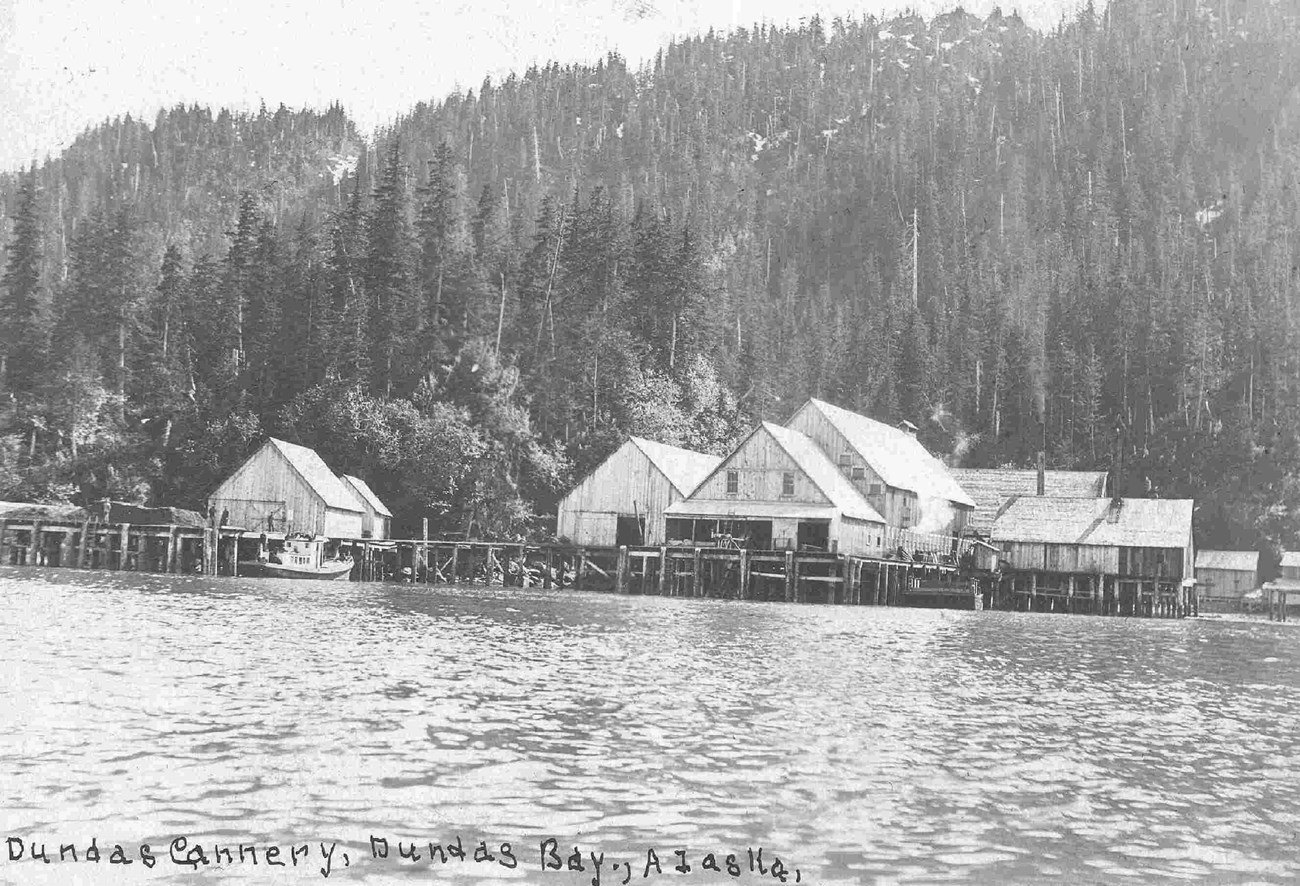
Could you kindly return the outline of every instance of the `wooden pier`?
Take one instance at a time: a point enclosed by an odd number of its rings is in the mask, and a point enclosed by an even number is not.
[[[977,591],[953,564],[853,557],[818,551],[762,551],[726,547],[668,546],[612,548],[514,542],[422,540],[335,540],[356,562],[352,580],[445,585],[479,584],[684,597],[881,606],[917,605],[918,599],[939,596],[958,608],[978,608]],[[239,542],[246,532],[238,527],[205,528],[101,523],[60,523],[29,520],[0,521],[0,565],[36,566],[238,576]]]
[[[1051,612],[1177,618],[1199,615],[1199,600],[1194,587],[1177,581],[1122,577],[1102,574],[1085,575],[1011,571],[1003,575],[994,598],[995,608],[1032,612]]]
[[[1172,582],[1131,580],[1110,576],[1057,576],[1012,571],[1001,575],[961,568],[935,554],[931,561],[854,557],[819,551],[760,550],[684,545],[603,547],[420,538],[397,540],[347,539],[333,541],[356,561],[351,580],[438,585],[489,585],[681,597],[827,604],[988,609],[1150,617],[1185,617],[1199,614],[1195,589]],[[236,527],[202,528],[181,526],[0,520],[0,564],[235,576],[239,575],[239,542],[250,543],[245,530]],[[1269,607],[1272,618],[1285,618],[1285,599],[1279,594]]]

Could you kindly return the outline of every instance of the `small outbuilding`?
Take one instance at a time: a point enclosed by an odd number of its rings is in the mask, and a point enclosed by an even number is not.
[[[1195,571],[1199,594],[1204,598],[1226,600],[1239,600],[1247,594],[1259,587],[1258,569],[1259,551],[1239,551],[1201,550],[1196,554]]]
[[[362,537],[378,540],[391,538],[391,524],[393,514],[365,481],[356,476],[340,474],[340,479],[361,505],[363,509]]]
[[[557,505],[557,537],[584,546],[653,545],[664,543],[664,509],[687,496],[721,462],[721,458],[637,437],[630,437],[624,443],[573,488]]]
[[[248,530],[276,532],[303,532],[335,538],[361,538],[365,509],[356,496],[329,468],[313,449],[270,438],[210,495],[208,504],[224,525],[241,527]]]
[[[667,541],[717,545],[720,539],[754,549],[821,550],[856,556],[879,556],[885,543],[885,521],[810,437],[797,431],[766,422],[755,428],[690,495],[665,509]]]

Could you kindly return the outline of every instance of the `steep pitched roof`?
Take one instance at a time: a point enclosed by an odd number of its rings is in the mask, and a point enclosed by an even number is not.
[[[765,421],[761,427],[767,431],[796,464],[843,514],[851,518],[884,524],[884,519],[866,500],[813,440],[800,432]]]
[[[1012,497],[1018,495],[1035,495],[1037,490],[1037,471],[1010,469],[957,469],[950,469],[951,476],[976,503],[975,511],[968,517],[967,527],[978,531],[987,532],[991,527],[998,510]],[[1045,493],[1050,496],[1096,498],[1105,495],[1106,471],[1065,471],[1045,471]]]
[[[344,483],[352,487],[371,509],[382,516],[393,517],[392,513],[377,496],[364,480],[354,476],[345,474],[340,476]]]
[[[1117,508],[1108,498],[1071,498],[1052,496],[1022,495],[1009,500],[994,521],[991,533],[993,540],[1126,547],[1184,548],[1190,541],[1194,501],[1190,500],[1162,499],[1120,499]]]
[[[1196,553],[1195,568],[1200,569],[1207,569],[1233,571],[1257,572],[1259,556],[1259,551],[1233,551],[1201,550]]]
[[[919,496],[942,498],[957,504],[973,508],[976,504],[949,473],[945,465],[928,452],[915,436],[903,430],[817,399],[811,398],[809,404],[820,411],[887,485],[914,492]]]
[[[340,479],[332,473],[320,456],[312,449],[273,438],[268,438],[268,444],[277,449],[328,507],[355,512],[361,512],[362,508]]]
[[[684,497],[690,495],[699,485],[722,461],[720,457],[701,453],[633,436],[629,438]]]

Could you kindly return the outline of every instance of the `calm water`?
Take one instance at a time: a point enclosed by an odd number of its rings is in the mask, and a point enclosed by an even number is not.
[[[1300,874],[1300,629],[1257,622],[1128,620],[1038,615],[729,603],[557,592],[232,580],[0,568],[0,823],[5,833],[47,845],[98,842],[104,862],[0,862],[0,882],[321,882],[321,841],[336,842],[330,880],[590,883],[594,872],[541,871],[538,844],[547,837],[605,855],[600,881],[641,882],[736,882],[699,869],[706,852],[737,853],[743,882],[774,882],[749,871],[746,850],[763,846],[811,883],[910,882],[1042,883],[1294,882]],[[312,845],[299,868],[231,863],[190,870],[167,859],[169,840],[181,834],[205,847],[247,845]],[[161,859],[154,869],[109,867],[108,850],[117,842],[134,858],[143,842]],[[512,843],[519,867],[471,860],[479,839]],[[429,864],[427,845],[459,836],[471,859]],[[396,840],[419,841],[421,861],[398,861]],[[665,873],[641,879],[648,847],[655,847]],[[390,839],[390,859],[371,858],[371,834]],[[688,849],[691,875],[673,873],[677,848]]]

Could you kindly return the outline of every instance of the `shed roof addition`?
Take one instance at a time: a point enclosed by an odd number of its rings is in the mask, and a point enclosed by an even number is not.
[[[1256,572],[1258,567],[1259,551],[1235,551],[1201,550],[1196,553],[1195,568],[1230,571]]]
[[[665,444],[633,436],[629,438],[683,496],[690,495],[723,460],[719,457]]]
[[[887,485],[914,492],[921,496],[939,497],[966,507],[975,507],[975,503],[949,473],[945,465],[926,450],[914,435],[904,430],[813,398],[807,404],[819,410]]]
[[[991,534],[994,540],[1122,547],[1184,548],[1190,541],[1194,501],[1178,499],[1136,499],[1072,498],[1053,496],[1021,495],[1009,500],[994,521]]]
[[[268,438],[268,443],[277,449],[289,462],[311,488],[325,503],[327,507],[357,512],[362,510],[354,497],[347,489],[345,485],[328,467],[315,450],[274,438]]]
[[[393,517],[392,513],[377,496],[364,480],[354,476],[345,474],[340,476],[344,482],[354,488],[363,501],[374,511],[382,516]]]
[[[1011,498],[1017,495],[1035,495],[1037,491],[1037,470],[961,468],[949,470],[954,479],[976,503],[975,510],[968,519],[968,528],[983,532],[989,531],[1000,508]],[[1105,495],[1106,471],[1074,471],[1053,470],[1044,472],[1045,494],[1049,496],[1084,498],[1097,498]]]

